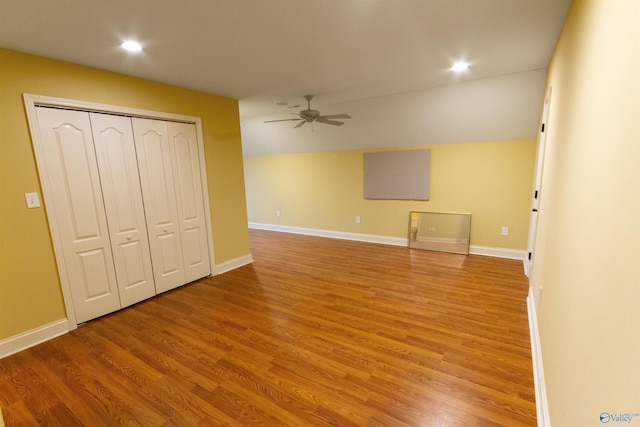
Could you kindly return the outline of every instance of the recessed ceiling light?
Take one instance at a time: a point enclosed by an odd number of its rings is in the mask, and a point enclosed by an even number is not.
[[[121,44],[122,48],[130,52],[139,52],[142,50],[142,46],[137,42],[133,41],[126,41]]]
[[[455,63],[454,64],[451,68],[452,71],[457,72],[462,72],[468,69],[469,65],[469,63],[463,61],[459,61]]]

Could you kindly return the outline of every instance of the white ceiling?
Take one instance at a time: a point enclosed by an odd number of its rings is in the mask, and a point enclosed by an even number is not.
[[[206,92],[239,99],[241,118],[290,113],[295,110],[276,106],[274,102],[285,101],[291,106],[304,103],[303,94],[315,94],[314,107],[345,103],[368,98],[436,87],[467,80],[476,80],[547,68],[571,0],[82,0],[0,0],[0,46],[11,49],[136,76]],[[145,47],[138,56],[121,51],[119,43],[129,38],[138,39]],[[454,75],[447,69],[459,58],[471,63],[470,71],[462,75]]]

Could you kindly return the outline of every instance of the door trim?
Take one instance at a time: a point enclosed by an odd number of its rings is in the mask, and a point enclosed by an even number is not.
[[[535,250],[535,246],[538,218],[538,214],[540,207],[541,193],[544,165],[544,161],[546,150],[546,142],[548,130],[548,126],[552,87],[549,87],[544,102],[540,126],[538,136],[534,183],[533,194],[530,216],[530,222],[527,249],[527,258],[525,261],[525,268],[526,276],[530,278],[533,264],[533,257]]]
[[[182,115],[170,113],[119,106],[24,93],[23,97],[42,191],[47,219],[52,240],[58,273],[66,311],[69,330],[75,330],[78,325],[73,304],[69,280],[65,266],[61,240],[59,234],[52,196],[51,185],[48,181],[48,177],[42,142],[35,107],[40,106],[111,114],[132,117],[156,119],[194,124],[196,128],[203,195],[204,199],[205,221],[211,273],[212,277],[216,272],[208,184],[206,169],[202,128],[200,117]]]

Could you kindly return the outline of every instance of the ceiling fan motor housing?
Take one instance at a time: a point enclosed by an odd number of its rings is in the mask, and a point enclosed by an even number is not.
[[[307,109],[300,112],[299,115],[304,119],[309,122],[313,121],[318,118],[320,114],[318,110]]]

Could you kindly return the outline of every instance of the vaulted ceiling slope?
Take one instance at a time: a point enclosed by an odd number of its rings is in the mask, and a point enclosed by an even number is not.
[[[571,0],[152,0],[0,0],[0,46],[11,49],[136,76],[239,99],[241,119],[288,113],[287,107],[274,105],[279,101],[292,105],[304,103],[303,94],[315,94],[315,108],[375,97],[448,85],[454,83],[539,70],[547,67]],[[140,55],[133,55],[122,51],[118,45],[125,39],[137,39],[144,47]],[[466,74],[454,76],[449,70],[452,61],[466,59],[472,66]]]
[[[452,143],[524,139],[535,138],[543,102],[546,69],[512,74],[432,88],[352,101],[320,107],[321,114],[349,113],[353,118],[340,127],[330,126],[320,123],[312,123],[298,129],[293,129],[297,122],[264,123],[265,117],[250,117],[240,120],[244,156],[364,149],[382,149]],[[284,112],[267,118],[296,117]]]

